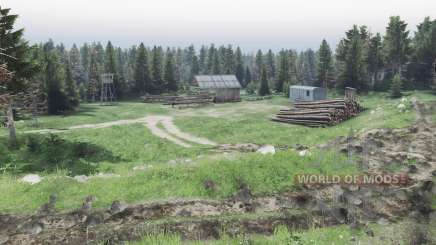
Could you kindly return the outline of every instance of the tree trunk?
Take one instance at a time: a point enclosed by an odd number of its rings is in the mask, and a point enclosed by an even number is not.
[[[7,124],[9,131],[9,140],[11,145],[15,145],[17,141],[15,125],[14,120],[13,109],[12,104],[10,104],[7,111],[7,118],[8,122]]]

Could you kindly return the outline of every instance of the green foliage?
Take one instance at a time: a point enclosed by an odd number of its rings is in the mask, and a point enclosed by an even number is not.
[[[168,49],[167,51],[165,67],[164,72],[164,80],[166,84],[166,89],[170,92],[177,92],[178,88],[177,86],[177,82],[175,78],[175,73],[174,62],[172,52]]]
[[[252,83],[252,77],[251,72],[248,66],[247,66],[245,70],[244,83],[243,81],[242,87],[246,87],[250,84]]]
[[[236,66],[235,75],[236,77],[243,87],[244,87],[246,81],[243,79],[245,79],[244,68],[243,62],[241,49],[238,46],[235,53]]]
[[[260,85],[258,92],[258,95],[261,96],[269,95],[270,93],[268,82],[267,72],[265,68],[262,69]]]
[[[135,94],[139,95],[152,92],[152,90],[149,72],[148,62],[147,51],[143,43],[141,43],[138,48],[135,62],[134,73],[135,84],[134,88],[136,93]]]
[[[5,147],[0,148],[2,155],[0,163],[0,168],[4,168],[9,167],[14,173],[41,172],[51,173],[60,169],[65,170],[67,174],[73,176],[83,174],[91,174],[97,171],[99,161],[119,161],[120,159],[114,156],[108,151],[96,145],[82,142],[73,142],[65,140],[55,135],[27,135],[19,139],[19,147],[9,149]],[[1,142],[5,139],[0,139]]]
[[[402,76],[402,65],[406,64],[408,54],[410,53],[410,46],[409,31],[407,31],[407,24],[399,18],[401,16],[391,16],[387,27],[386,28],[386,33],[384,39],[384,49],[385,59],[386,63],[390,66],[394,73],[398,73]]]
[[[337,86],[340,88],[351,87],[358,89],[360,91],[367,91],[368,89],[367,67],[366,58],[366,41],[368,37],[368,33],[365,26],[358,27],[355,24],[352,29],[346,32],[346,37],[340,41],[337,48],[336,55],[338,63],[339,74]]]
[[[36,74],[39,68],[35,61],[31,55],[31,49],[29,46],[28,42],[23,39],[23,35],[24,29],[19,29],[17,30],[14,28],[16,20],[18,19],[18,15],[11,14],[11,9],[0,7],[0,21],[1,25],[0,32],[0,46],[2,55],[0,57],[1,63],[5,63],[10,71],[14,72],[13,82],[9,83],[8,89],[14,92],[23,92],[25,89],[25,80],[30,79]]]
[[[402,96],[401,89],[402,91],[402,82],[401,78],[399,74],[396,74],[393,79],[393,80],[391,84],[390,93],[391,97],[396,98],[398,98]]]
[[[152,50],[151,57],[152,60],[151,65],[151,81],[152,81],[151,85],[151,89],[150,93],[154,94],[158,94],[163,92],[164,90],[164,86],[162,77],[163,73],[162,71],[162,67],[163,61],[162,63],[163,58],[162,49],[161,47],[154,46]]]
[[[317,81],[316,86],[320,87],[324,87],[324,84],[330,84],[331,74],[333,68],[332,67],[332,52],[330,48],[330,47],[325,39],[323,39],[323,40],[320,47],[318,51],[318,55],[317,74]]]
[[[278,76],[275,85],[275,91],[280,92],[284,92],[284,90],[289,90],[289,88],[285,88],[285,84],[289,85],[290,75],[290,64],[288,52],[284,50],[282,50],[279,54],[279,59]]]

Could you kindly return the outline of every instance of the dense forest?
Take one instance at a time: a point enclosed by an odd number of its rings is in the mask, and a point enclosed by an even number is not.
[[[29,90],[40,91],[39,99],[46,102],[49,113],[54,114],[73,109],[82,101],[95,101],[99,99],[100,77],[101,73],[114,73],[115,96],[119,99],[133,98],[147,94],[176,93],[188,92],[190,83],[196,74],[234,74],[248,93],[267,94],[271,91],[286,94],[290,84],[310,85],[341,89],[348,86],[357,88],[362,93],[370,91],[388,91],[392,87],[402,89],[432,89],[432,66],[436,57],[436,21],[427,17],[417,27],[417,31],[412,34],[408,31],[408,25],[398,16],[390,17],[385,33],[371,33],[366,26],[351,26],[335,49],[322,39],[318,50],[309,49],[299,52],[292,49],[283,49],[278,52],[259,50],[253,53],[244,52],[240,47],[208,45],[197,47],[163,47],[159,46],[147,47],[143,43],[129,48],[116,47],[110,40],[104,44],[98,42],[81,44],[67,48],[62,44],[57,44],[51,40],[45,43],[31,45],[23,39],[23,30],[14,30],[14,24],[18,16],[10,14],[10,9],[0,9],[2,29],[0,33],[2,53],[1,61],[14,73],[13,82],[9,84],[7,90],[15,93]],[[395,74],[400,77],[392,83]]]

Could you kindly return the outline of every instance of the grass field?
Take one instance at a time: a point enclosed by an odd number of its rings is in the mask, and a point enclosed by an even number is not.
[[[99,129],[81,129],[58,134],[70,146],[84,143],[94,146],[105,154],[110,153],[112,157],[97,157],[91,160],[79,158],[67,161],[71,154],[66,154],[61,148],[54,151],[65,157],[61,159],[45,157],[54,149],[42,149],[41,155],[35,156],[26,144],[17,150],[9,150],[5,148],[7,129],[0,129],[4,158],[0,156],[2,173],[0,177],[0,212],[33,213],[55,191],[59,196],[58,209],[67,210],[79,207],[85,195],[93,194],[97,196],[96,207],[108,207],[113,200],[119,199],[131,203],[136,203],[148,200],[164,198],[197,197],[221,198],[230,196],[237,188],[237,180],[241,179],[249,184],[254,193],[268,193],[286,190],[293,188],[292,176],[298,173],[349,173],[359,171],[356,166],[347,163],[344,156],[331,152],[315,152],[309,157],[301,157],[294,150],[282,151],[274,155],[263,155],[256,153],[234,153],[228,154],[216,153],[209,146],[195,145],[191,148],[185,148],[155,136],[141,124],[132,124]],[[177,126],[183,131],[198,136],[204,137],[219,143],[249,143],[283,145],[301,144],[310,146],[326,142],[340,136],[348,135],[350,128],[356,131],[384,127],[404,127],[415,121],[415,113],[409,104],[406,112],[399,112],[397,106],[400,100],[387,98],[386,94],[371,94],[360,98],[361,102],[367,110],[357,117],[333,127],[314,129],[293,125],[272,122],[268,119],[281,108],[289,107],[287,98],[275,97],[270,100],[222,104],[200,108],[176,109],[157,104],[146,104],[139,102],[122,102],[114,106],[100,106],[96,104],[83,104],[78,111],[66,116],[45,116],[40,118],[39,129],[55,128],[60,129],[76,125],[108,122],[117,120],[139,118],[150,115],[167,115],[173,117]],[[40,164],[50,164],[56,166],[56,161],[62,161],[66,166],[81,162],[92,165],[98,172],[115,174],[115,177],[103,178],[94,178],[85,183],[80,183],[65,175],[70,174],[66,168],[53,171],[37,172],[45,178],[41,183],[34,185],[23,184],[17,180],[27,172],[16,173],[10,170],[36,161]],[[17,122],[17,129],[23,142],[27,136],[26,131],[33,129],[28,121]],[[218,192],[212,193],[205,190],[201,182],[210,178],[220,187]],[[406,97],[415,97],[423,101],[436,100],[436,96],[423,92],[413,92]],[[133,170],[134,166],[146,166],[146,170]]]

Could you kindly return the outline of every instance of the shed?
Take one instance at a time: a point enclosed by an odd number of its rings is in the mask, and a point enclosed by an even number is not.
[[[229,102],[240,101],[240,92],[241,86],[235,75],[199,75],[194,77],[194,85],[198,86],[202,91],[207,92],[214,94],[215,102]]]
[[[303,86],[297,85],[299,86],[290,86],[290,88],[289,92],[291,101],[310,101],[325,100],[327,96],[327,90],[324,88],[308,86]]]

